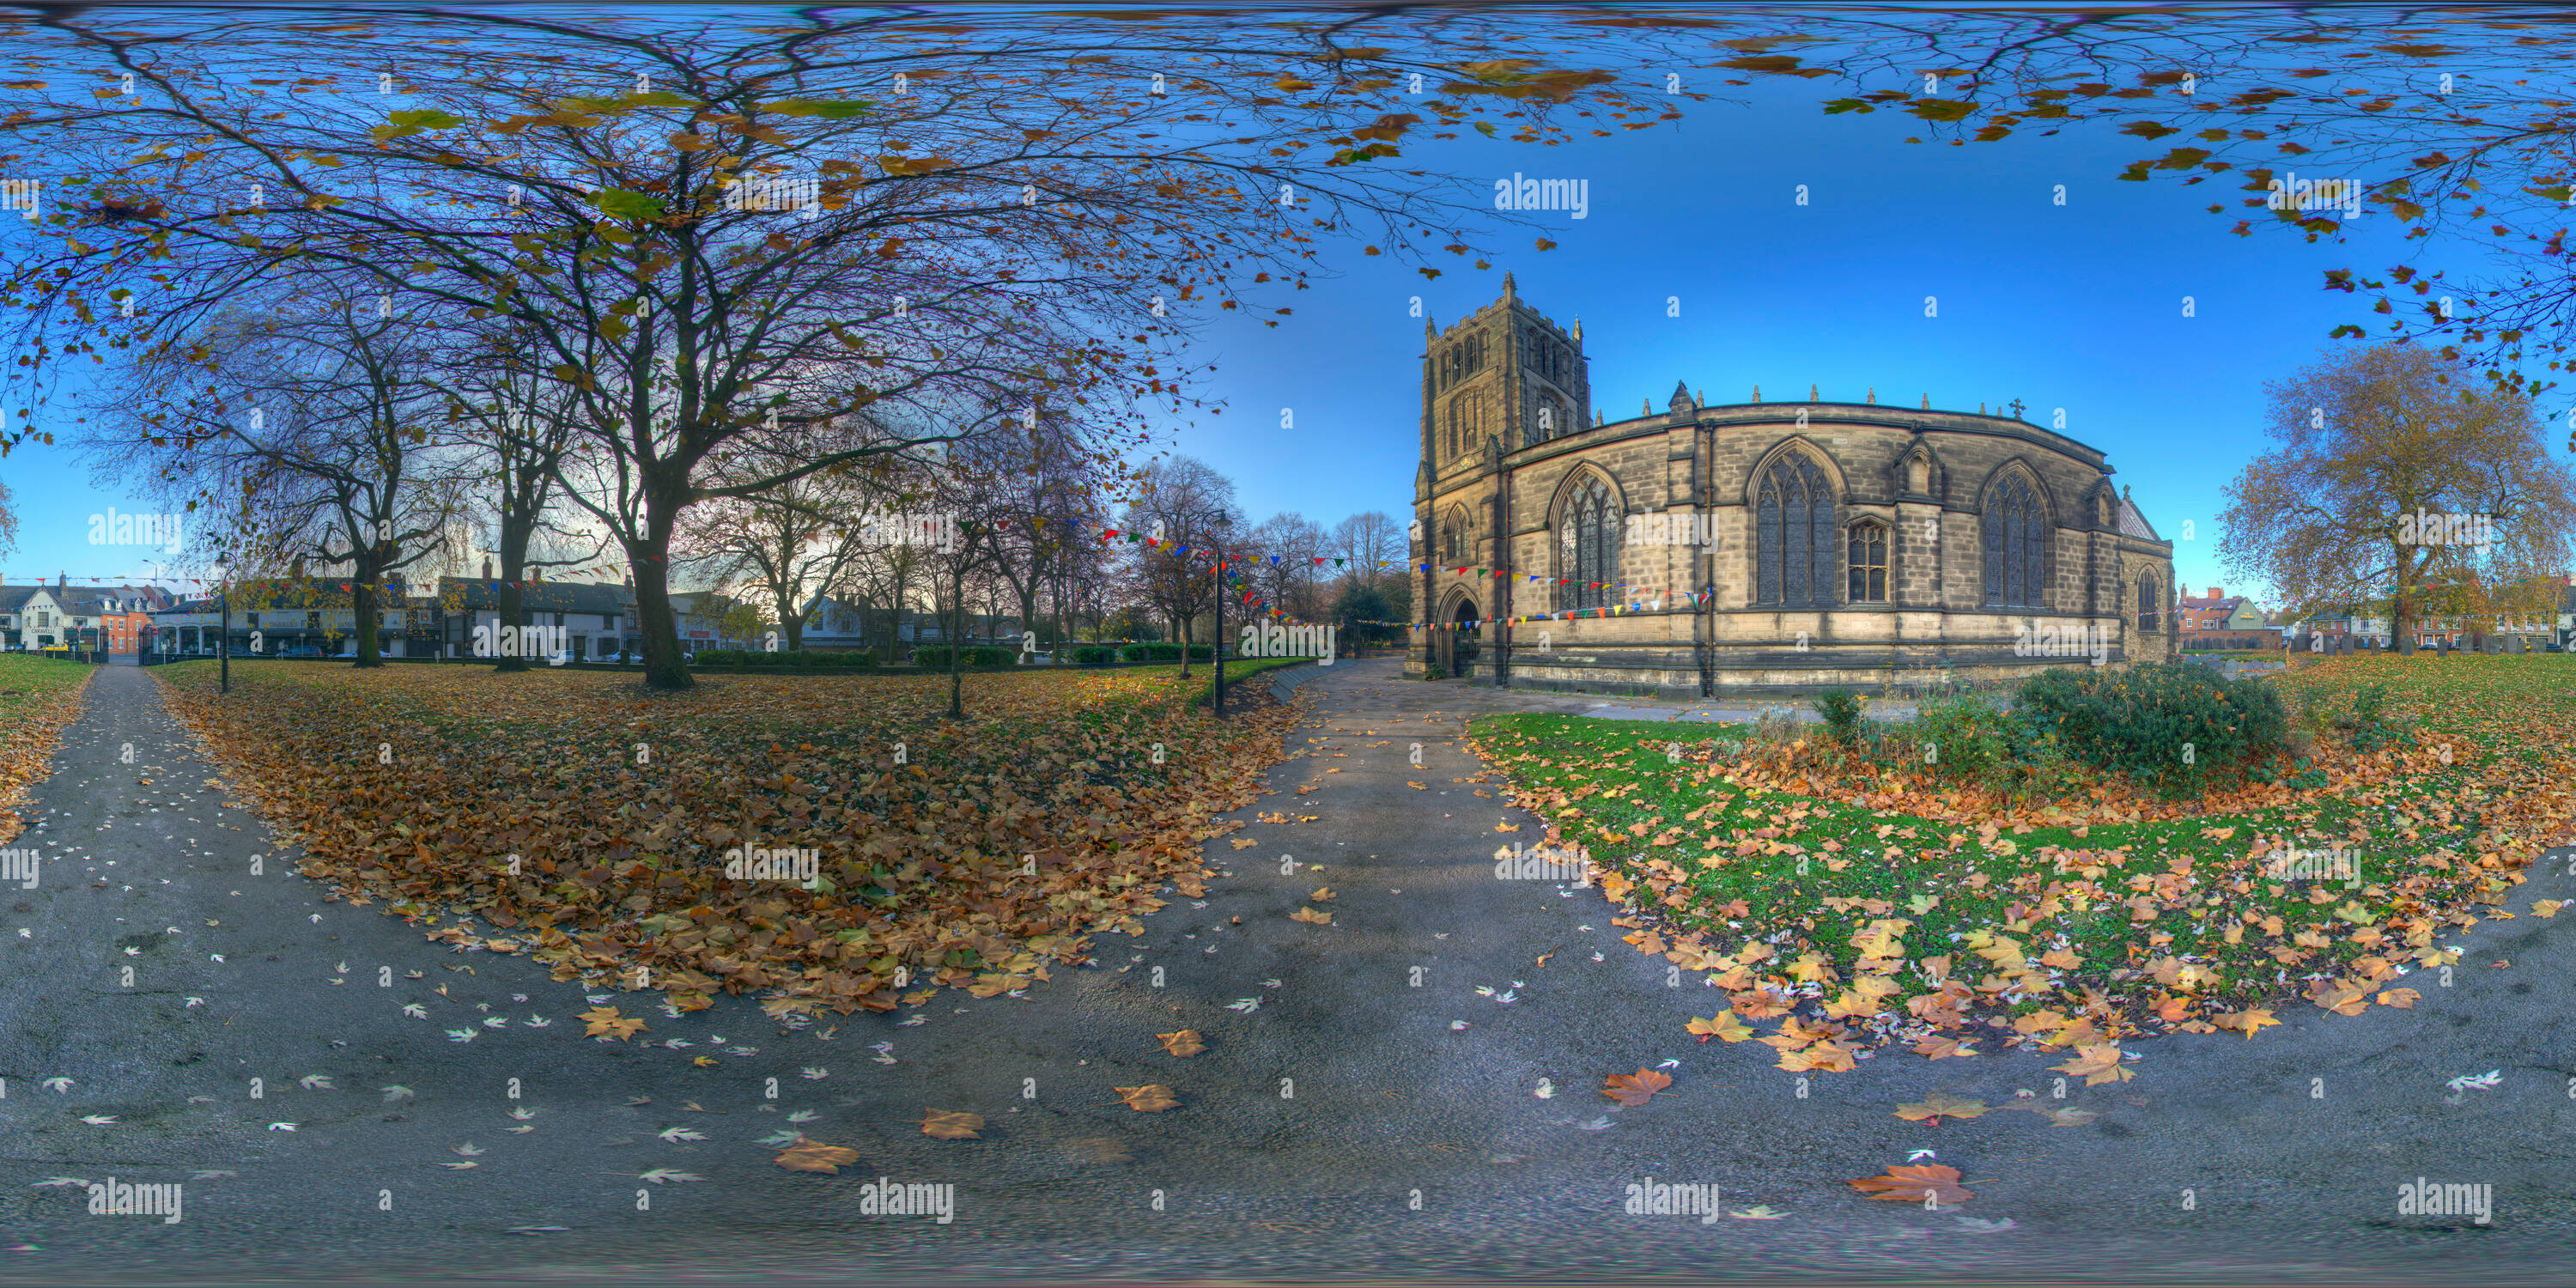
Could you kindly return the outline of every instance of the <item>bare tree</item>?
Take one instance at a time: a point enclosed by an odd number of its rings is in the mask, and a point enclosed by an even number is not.
[[[1144,538],[1133,555],[1135,576],[1144,599],[1163,613],[1182,649],[1182,677],[1188,677],[1192,626],[1199,616],[1216,609],[1222,588],[1210,554],[1243,525],[1232,482],[1204,463],[1188,457],[1168,457],[1144,467],[1137,483],[1138,498],[1129,506],[1122,526],[1127,532]]]

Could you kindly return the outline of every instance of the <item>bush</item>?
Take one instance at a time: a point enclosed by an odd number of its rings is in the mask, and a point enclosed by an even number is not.
[[[1178,661],[1181,657],[1181,645],[1162,641],[1127,645],[1118,652],[1123,660],[1134,662],[1155,661]],[[1203,661],[1212,658],[1211,646],[1191,646],[1189,653],[1190,659]]]
[[[1861,704],[1859,695],[1851,689],[1835,686],[1826,689],[1813,700],[1813,708],[1822,717],[1828,734],[1836,742],[1845,746],[1855,745],[1860,732]]]
[[[1086,665],[1106,665],[1115,660],[1118,652],[1116,648],[1109,646],[1086,646],[1072,649],[1071,656],[1074,663]]]
[[[1937,775],[1964,778],[1984,783],[1998,783],[2012,760],[2011,742],[2020,731],[2011,715],[1977,692],[1928,698],[1920,704],[1909,731],[1917,742],[1917,759],[1931,766]]]
[[[2277,692],[2255,679],[2226,680],[2210,668],[2193,662],[2142,663],[2117,672],[2088,668],[2056,668],[2027,679],[2021,689],[2021,707],[2035,729],[2055,734],[2072,756],[2100,770],[2134,775],[2170,795],[2197,794],[2214,772],[2286,749],[2288,715]]]
[[[1014,664],[1020,655],[1016,650],[986,646],[967,646],[961,651],[960,661],[963,666],[1000,666]],[[945,669],[950,666],[950,648],[946,646],[924,646],[913,650],[912,661],[919,666]]]

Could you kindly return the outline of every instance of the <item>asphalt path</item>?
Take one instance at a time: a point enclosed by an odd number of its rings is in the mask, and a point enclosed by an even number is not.
[[[337,902],[225,787],[230,778],[165,710],[148,671],[102,668],[17,841],[44,856],[35,889],[0,891],[0,1282],[850,1280],[856,1275],[981,1281],[1518,1277],[1647,1280],[2120,1279],[2143,1282],[2566,1282],[2576,1274],[2575,918],[2533,918],[2532,899],[2571,896],[2570,852],[2554,852],[2495,919],[2440,941],[2467,949],[2447,988],[2418,972],[2419,1006],[2341,1018],[2299,1002],[2253,1041],[2229,1033],[2134,1040],[2135,1080],[2055,1095],[2057,1056],[2010,1053],[1936,1063],[1897,1051],[1803,1083],[1759,1044],[1696,1043],[1681,1026],[1724,1000],[1624,943],[1598,890],[1494,876],[1496,845],[1540,840],[1543,822],[1502,804],[1458,738],[1480,710],[1597,711],[1599,699],[1404,681],[1391,660],[1299,668],[1274,682],[1309,713],[1245,819],[1265,810],[1315,819],[1212,839],[1206,899],[1181,898],[1026,996],[976,1000],[952,991],[921,1007],[784,1028],[743,997],[677,1017],[643,993],[584,993],[523,958],[453,950],[377,907]],[[1845,1184],[1926,1150],[1963,1171],[1975,1198],[1943,1210],[1864,1199]],[[2006,1103],[2018,1092],[2099,1115],[2077,1127],[2014,1111],[1930,1127],[1891,1112],[1935,1089]],[[2491,1220],[2399,1215],[2398,1186],[2412,1180],[2492,1186]],[[183,1216],[93,1215],[80,1182],[180,1183]],[[1627,1186],[1714,1185],[1726,1216],[1628,1214]],[[950,1220],[864,1210],[879,1180],[954,1187]],[[771,1160],[793,1134],[857,1152],[836,1176],[788,1171]],[[1624,1111],[1598,1091],[1607,1075],[1661,1067],[1674,1085]],[[632,1043],[582,1037],[593,997],[650,1023]],[[932,1110],[981,1115],[980,1139],[933,1140],[919,1126]],[[1180,1107],[1139,1113],[1117,1088],[1166,1085]],[[1204,1054],[1163,1054],[1156,1033],[1198,1032]],[[2453,1091],[2447,1081],[2494,1070],[2495,1086]]]

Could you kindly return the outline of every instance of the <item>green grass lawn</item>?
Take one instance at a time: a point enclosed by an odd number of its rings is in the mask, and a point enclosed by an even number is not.
[[[2443,966],[2442,936],[2499,904],[2550,829],[2565,827],[2576,727],[2576,658],[2529,654],[2518,658],[2337,658],[2281,680],[2285,696],[2330,720],[2363,684],[2386,685],[2392,714],[2416,722],[2407,743],[2363,757],[2326,728],[2318,757],[2376,775],[2323,790],[2277,790],[2275,803],[2229,813],[2104,820],[2097,801],[2086,825],[2037,804],[2000,808],[1979,799],[1925,812],[1873,807],[1856,792],[1791,793],[1743,784],[1732,771],[1751,726],[1635,725],[1551,715],[1488,716],[1473,723],[1469,736],[1525,803],[1612,872],[1604,884],[1654,915],[1631,940],[1652,951],[1682,944],[1675,961],[1720,972],[1730,986],[1771,978],[1799,997],[1824,998],[1830,984],[1878,977],[1916,991],[1937,975],[1964,981],[1991,1012],[2014,1015],[2087,1008],[2105,1036],[2126,1024],[2189,1025],[2307,993],[2320,974],[2405,1003],[2399,971]],[[2258,836],[2312,850],[2345,849],[2357,863],[2357,882],[2269,880],[2249,851]],[[1892,992],[1878,1028],[1902,1028],[1907,1012]]]

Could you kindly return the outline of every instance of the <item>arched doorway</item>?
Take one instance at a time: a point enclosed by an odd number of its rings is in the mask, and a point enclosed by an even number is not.
[[[1443,672],[1453,678],[1471,677],[1479,654],[1481,629],[1475,625],[1481,615],[1473,600],[1462,599],[1457,604],[1451,619],[1453,628],[1441,632],[1440,654]]]

